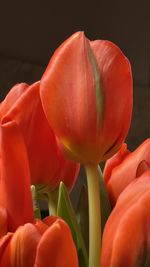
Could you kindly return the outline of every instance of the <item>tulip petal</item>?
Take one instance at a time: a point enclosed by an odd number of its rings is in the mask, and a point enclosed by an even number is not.
[[[41,235],[48,229],[48,226],[46,225],[47,224],[42,221],[38,219],[37,219],[35,223],[35,226]]]
[[[106,185],[111,177],[112,170],[121,163],[130,152],[129,151],[128,149],[127,151],[127,145],[124,143],[123,143],[120,148],[118,152],[112,157],[106,161],[106,162],[103,173],[103,177],[105,182]]]
[[[70,191],[73,187],[75,183],[78,176],[78,175],[80,168],[80,164],[76,164],[72,161],[68,159],[67,160],[63,157],[60,158],[60,159],[62,167],[59,175],[61,176],[59,177],[62,177],[61,181],[59,182],[63,181],[63,182],[67,188],[69,192]],[[74,177],[74,180],[73,178],[71,183],[70,181],[71,181],[71,177]]]
[[[50,226],[59,218],[56,216],[48,216],[46,217],[42,220],[43,221],[37,219],[35,225],[38,230],[40,233],[41,234],[43,234],[48,228]]]
[[[102,248],[102,252],[101,267],[113,267],[126,266],[130,267],[135,266],[139,267],[142,266],[149,266],[150,260],[149,256],[150,246],[150,181],[150,171],[144,173],[139,179],[134,181],[121,193],[116,205],[107,221],[103,237]]]
[[[43,106],[47,118],[55,133],[58,137],[62,146],[62,150],[69,158],[82,163],[98,163],[102,160],[106,159],[116,152],[125,138],[129,128],[131,118],[132,106],[132,82],[130,64],[119,48],[112,43],[107,41],[97,41],[91,42],[85,37],[83,32],[77,32],[65,41],[56,51],[52,57],[46,70],[41,80],[40,87],[40,93]]]
[[[41,97],[44,109],[50,124],[53,128],[64,147],[67,153],[71,153],[71,157],[81,162],[84,162],[84,156],[92,158],[92,152],[93,154],[92,146],[96,146],[95,141],[95,133],[97,133],[97,103],[95,81],[95,77],[93,74],[93,69],[88,52],[90,48],[89,42],[85,37],[83,32],[77,32],[65,41],[55,52],[41,80],[40,89]]]
[[[150,163],[150,139],[147,139],[134,151],[125,157],[123,161],[112,170],[112,172],[111,177],[107,183],[107,190],[109,194],[111,201],[112,205],[116,204],[117,199],[120,194],[130,182],[138,177],[138,172],[142,172],[147,171],[149,163]],[[141,167],[141,162],[143,162],[143,159],[146,163],[147,161],[146,167],[143,163]]]
[[[43,110],[39,94],[39,81],[26,88],[26,86],[25,87],[24,93],[20,94],[20,97],[15,101],[10,109],[7,107],[11,106],[6,103],[11,102],[12,103],[15,97],[11,98],[11,94],[15,95],[15,89],[17,94],[17,90],[21,88],[24,85],[18,85],[13,88],[13,92],[9,94],[2,104],[3,106],[2,112],[3,114],[3,119],[7,120],[7,118],[15,121],[18,125],[23,136],[28,155],[30,171],[31,175],[31,184],[49,184],[52,189],[56,187],[63,178],[66,179],[69,189],[71,189],[73,185],[76,178],[76,173],[78,169],[79,169],[77,165],[72,162],[68,163],[67,170],[64,175],[68,176],[64,178],[60,175],[65,164],[65,160],[63,156],[60,152],[57,143],[56,138],[53,132],[48,123]],[[12,100],[6,102],[7,98]],[[7,110],[6,114],[3,113]]]
[[[23,226],[19,227],[13,236],[10,242],[9,246],[9,250],[11,262],[11,267],[33,267],[34,265],[36,254],[36,252],[37,246],[41,237],[40,233],[39,232],[33,224],[28,223]]]
[[[123,54],[119,48],[110,41],[97,40],[90,43],[92,50],[97,61],[100,73],[100,77],[104,94],[104,116],[101,146],[103,149],[103,160],[105,160],[111,156],[119,149],[120,145],[124,140],[128,132],[130,124],[132,111],[132,81],[130,64]]]
[[[7,213],[6,209],[1,206],[0,207],[0,238],[7,233],[8,229],[8,222]]]
[[[17,125],[14,121],[9,121],[3,120],[1,127],[1,171],[0,203],[7,210],[8,216],[8,227],[9,231],[14,231],[18,226],[23,224],[27,222],[33,222],[33,215],[31,194],[30,187],[30,176],[28,162],[25,148],[23,139],[21,134]]]
[[[1,118],[12,108],[14,104],[17,100],[17,98],[18,100],[23,93],[24,93],[28,86],[26,83],[21,83],[17,84],[11,88],[11,89],[0,106],[0,118]]]
[[[150,170],[150,165],[146,160],[142,160],[144,161],[140,161],[142,162],[139,164],[137,168],[136,177],[137,177],[141,176],[144,172]]]
[[[50,226],[60,217],[56,216],[48,216],[44,218],[43,221],[47,226]]]
[[[9,267],[11,266],[11,262],[9,248],[10,242],[13,235],[13,233],[8,233],[7,235],[3,236],[0,240],[0,266]]]
[[[36,257],[34,267],[44,267],[48,266],[57,267],[78,267],[78,264],[77,255],[73,241],[71,236],[70,231],[66,223],[60,219],[58,219],[55,223],[51,225],[48,229],[43,235],[38,245]]]
[[[16,266],[19,267],[33,267],[36,255],[36,251],[37,245],[41,237],[41,236],[36,229],[32,224],[26,224],[26,225],[19,229],[17,231],[13,237],[11,243],[12,262],[14,263],[14,267]]]

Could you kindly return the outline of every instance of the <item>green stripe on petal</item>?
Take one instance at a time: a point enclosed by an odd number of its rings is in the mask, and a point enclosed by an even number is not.
[[[97,125],[100,126],[102,124],[103,120],[103,95],[102,88],[100,80],[100,74],[98,66],[95,58],[91,49],[89,45],[87,47],[87,52],[89,60],[91,64],[93,74],[95,83],[96,97],[96,102],[97,118]]]

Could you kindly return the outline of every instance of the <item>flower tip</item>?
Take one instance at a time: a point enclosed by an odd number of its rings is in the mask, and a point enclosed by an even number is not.
[[[78,40],[82,39],[80,40],[85,39],[85,36],[84,31],[78,31],[76,32],[71,36],[71,40],[73,40],[80,39]]]

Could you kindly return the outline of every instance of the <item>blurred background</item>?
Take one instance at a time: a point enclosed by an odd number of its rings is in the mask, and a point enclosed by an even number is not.
[[[26,1],[16,0],[10,1],[6,0],[0,2],[0,98],[3,99],[7,92],[15,83],[22,82],[32,83],[40,79],[49,60],[55,49],[70,35],[76,31],[80,30],[84,30],[87,37],[92,40],[97,39],[108,39],[118,45],[128,58],[131,63],[133,74],[134,96],[134,106],[132,123],[127,140],[128,147],[132,150],[141,143],[144,139],[149,137],[150,129],[149,117],[150,107],[149,108],[150,100],[150,17],[149,13],[150,7],[149,1],[125,1],[117,0],[93,1],[87,2],[81,1],[79,6],[75,1],[64,2],[59,0],[55,1],[36,0]]]

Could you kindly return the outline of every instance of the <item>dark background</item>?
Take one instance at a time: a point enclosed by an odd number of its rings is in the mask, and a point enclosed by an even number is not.
[[[149,137],[150,129],[149,117],[150,83],[150,6],[149,1],[134,1],[129,0],[123,1],[119,0],[95,1],[82,1],[78,6],[76,1],[71,2],[57,1],[32,0],[28,1],[15,0],[11,1],[6,0],[0,3],[0,95],[2,99],[11,86],[19,82],[26,82],[30,83],[39,80],[48,62],[50,57],[59,44],[75,31],[84,30],[86,35],[89,39],[107,39],[112,41],[117,44],[129,59],[131,63],[133,72],[134,96],[134,104],[133,117],[130,131],[127,140],[128,145],[131,150],[141,143],[145,138]]]

